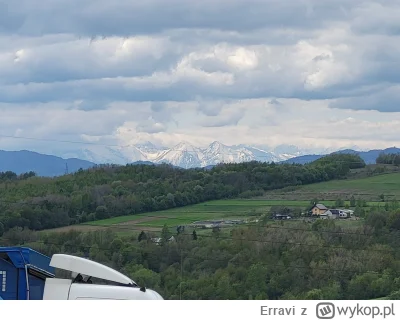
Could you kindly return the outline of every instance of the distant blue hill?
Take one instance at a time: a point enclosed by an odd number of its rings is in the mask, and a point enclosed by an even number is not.
[[[17,175],[31,171],[35,172],[39,176],[46,176],[48,177],[64,175],[66,171],[66,166],[68,166],[68,172],[71,173],[78,171],[80,168],[87,169],[96,165],[91,162],[74,158],[66,159],[55,156],[42,154],[35,152],[23,150],[21,151],[6,151],[0,150],[0,172],[9,171],[14,171]]]
[[[400,153],[400,149],[393,147],[394,148],[389,148],[381,150],[380,149],[367,151],[357,151],[350,149],[342,150],[332,153],[335,154],[355,154],[360,156],[364,160],[366,164],[375,164],[378,157],[380,153],[389,154],[395,154]],[[284,163],[299,164],[304,164],[312,162],[321,158],[326,155],[306,155],[302,156],[296,157],[283,161]]]

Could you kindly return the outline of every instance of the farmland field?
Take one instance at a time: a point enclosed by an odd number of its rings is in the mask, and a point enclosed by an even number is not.
[[[269,211],[272,206],[282,206],[295,207],[305,209],[311,202],[304,200],[299,201],[281,200],[217,200],[184,207],[154,212],[125,216],[115,217],[108,219],[94,221],[83,224],[70,226],[51,230],[53,232],[64,232],[70,230],[91,231],[109,228],[116,232],[125,233],[142,230],[147,231],[160,231],[164,225],[171,227],[189,224],[196,221],[200,221],[218,219],[241,219],[256,218]],[[324,201],[323,203],[328,206],[334,206],[334,201]],[[368,205],[377,205],[380,203],[374,202],[369,202]]]
[[[280,200],[297,200],[318,198],[325,203],[330,203],[326,200],[334,200],[340,198],[347,201],[353,194],[354,197],[369,201],[378,202],[381,194],[384,194],[386,199],[395,199],[400,200],[400,173],[392,173],[390,174],[384,174],[366,178],[356,179],[337,180],[301,186],[288,191],[282,190],[277,190],[269,192],[262,198]]]

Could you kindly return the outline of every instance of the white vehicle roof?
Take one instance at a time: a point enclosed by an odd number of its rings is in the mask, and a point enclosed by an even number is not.
[[[89,276],[95,278],[106,280],[118,283],[128,285],[137,285],[133,280],[113,269],[99,263],[83,258],[69,255],[61,254],[54,254],[51,259],[50,266],[56,268],[80,274]]]

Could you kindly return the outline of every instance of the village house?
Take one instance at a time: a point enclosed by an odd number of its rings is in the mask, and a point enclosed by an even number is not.
[[[314,204],[310,211],[312,215],[318,215],[318,216],[325,213],[328,209],[325,205],[321,204]]]

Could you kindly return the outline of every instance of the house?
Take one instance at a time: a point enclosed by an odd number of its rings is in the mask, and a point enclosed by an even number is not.
[[[311,214],[314,215],[318,215],[318,216],[325,213],[327,210],[328,212],[328,208],[322,204],[314,204],[314,205],[310,210]]]
[[[354,214],[354,211],[349,209],[347,209],[343,210],[343,211],[348,214],[349,218],[350,217]]]
[[[324,213],[318,216],[321,218],[330,219],[339,219],[339,218],[343,219],[348,217],[348,214],[342,210],[340,209],[329,209]]]

